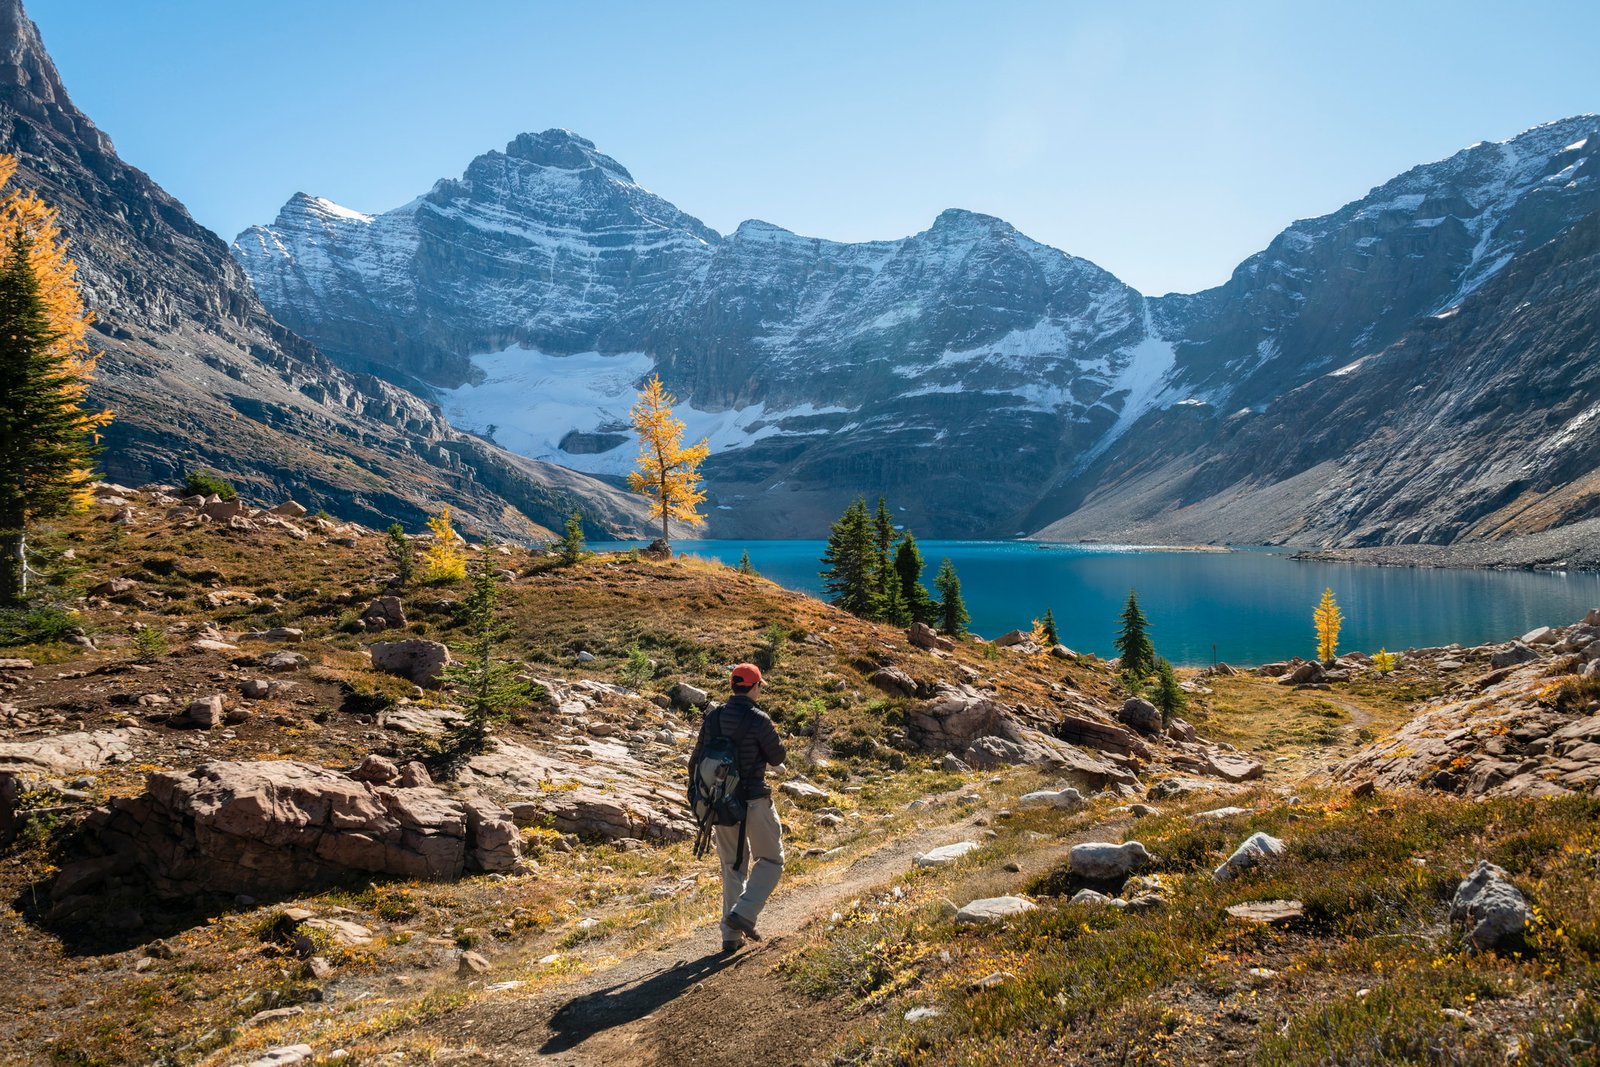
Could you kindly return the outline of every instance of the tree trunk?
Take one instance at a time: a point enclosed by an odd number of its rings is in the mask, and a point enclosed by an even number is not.
[[[26,551],[25,532],[20,528],[0,530],[0,606],[12,607],[24,605],[26,598]]]

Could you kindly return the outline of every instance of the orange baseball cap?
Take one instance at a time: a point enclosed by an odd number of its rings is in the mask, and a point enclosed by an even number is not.
[[[742,663],[733,667],[731,673],[731,681],[734,686],[745,687],[752,687],[762,684],[763,678],[761,671],[756,665],[749,663]]]

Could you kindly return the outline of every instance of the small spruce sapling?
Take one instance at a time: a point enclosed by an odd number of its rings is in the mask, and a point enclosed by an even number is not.
[[[564,535],[556,542],[559,561],[565,565],[576,564],[586,555],[586,543],[583,531],[581,510],[575,508],[566,520]]]
[[[1169,727],[1173,720],[1187,707],[1187,700],[1170,662],[1163,658],[1158,658],[1156,666],[1157,681],[1152,701],[1161,712],[1163,728]]]
[[[395,568],[394,584],[401,588],[409,586],[414,576],[415,566],[415,555],[414,548],[402,525],[396,521],[386,531],[385,551]]]
[[[1060,639],[1056,622],[1051,609],[1047,607],[1046,611],[1040,624],[1042,628],[1043,643],[1047,648],[1052,647],[1060,643]]]
[[[508,719],[513,710],[527,705],[533,698],[533,687],[516,677],[517,669],[513,664],[496,658],[494,651],[507,630],[496,617],[500,593],[500,580],[490,559],[482,556],[470,568],[470,591],[464,602],[461,618],[468,635],[464,658],[444,671],[444,681],[462,692],[467,721],[459,730],[456,738],[462,750],[483,751],[493,726]]]
[[[750,576],[757,576],[758,573],[752,565],[747,549],[742,554],[735,568],[738,573]]]

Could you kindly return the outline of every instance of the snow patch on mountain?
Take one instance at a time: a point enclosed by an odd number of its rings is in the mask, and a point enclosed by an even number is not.
[[[514,346],[499,352],[474,357],[473,364],[482,377],[456,389],[438,391],[438,400],[450,422],[459,429],[483,435],[511,452],[589,473],[621,476],[633,469],[639,443],[628,416],[644,379],[655,370],[655,361],[646,353],[551,355],[530,347]],[[704,411],[682,402],[673,406],[674,415],[685,423],[684,442],[690,444],[706,438],[714,455],[781,434],[805,436],[818,431],[781,425],[787,421],[845,412],[852,409],[804,404],[782,409],[770,409],[763,403],[721,411]],[[620,443],[594,454],[563,451],[562,442],[572,433],[615,436]]]

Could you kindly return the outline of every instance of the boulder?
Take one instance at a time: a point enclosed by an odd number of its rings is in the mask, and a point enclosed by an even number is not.
[[[195,699],[189,704],[181,720],[186,724],[196,726],[202,729],[211,729],[221,724],[224,716],[224,700],[220,694]]]
[[[376,642],[368,646],[374,668],[407,678],[416,684],[430,687],[437,685],[441,674],[452,661],[448,647],[441,642],[418,639],[407,639],[393,642]]]
[[[926,750],[962,752],[977,739],[994,733],[1002,717],[1008,710],[1005,706],[969,686],[955,686],[940,684],[931,699],[912,706],[908,711],[908,722],[912,737]]]
[[[1553,628],[1546,626],[1540,626],[1530,631],[1521,637],[1520,642],[1527,645],[1536,645],[1553,644],[1560,638],[1560,634]]]
[[[1520,641],[1514,641],[1510,645],[1491,654],[1490,658],[1491,666],[1496,668],[1515,666],[1541,659],[1540,653],[1528,645]]]
[[[15,671],[28,670],[34,668],[34,662],[30,659],[17,657],[0,658],[0,671]]]
[[[1121,726],[1104,722],[1082,715],[1063,715],[1052,728],[1053,735],[1072,744],[1102,750],[1108,750],[1145,759],[1151,758],[1153,754],[1149,746],[1133,732]]]
[[[1008,765],[1026,765],[1046,768],[1074,783],[1083,792],[1096,792],[1109,787],[1132,787],[1138,784],[1137,775],[1108,760],[1096,758],[1069,744],[1027,728],[1013,730],[1016,739],[996,736],[980,738],[969,747],[963,758],[972,767],[986,770]]]
[[[710,705],[710,696],[705,690],[684,682],[678,682],[669,689],[667,694],[676,706],[682,707],[705,708]]]
[[[1184,719],[1174,719],[1167,728],[1167,734],[1171,739],[1192,743],[1198,741],[1198,735],[1196,729]]]
[[[870,676],[869,683],[891,695],[910,696],[916,694],[917,686],[915,680],[903,670],[891,666],[879,669]]]
[[[1111,903],[1114,898],[1108,895],[1092,889],[1081,889],[1070,898],[1070,903],[1091,906],[1105,906]]]
[[[400,598],[395,596],[380,596],[373,600],[363,611],[360,617],[368,630],[399,629],[406,627],[407,621]]]
[[[1260,778],[1264,772],[1264,766],[1258,761],[1240,756],[1214,752],[1207,755],[1206,761],[1211,771],[1219,777],[1231,783],[1240,783]]]
[[[434,785],[431,777],[425,766],[417,761],[410,761],[400,768],[400,774],[397,785],[402,788],[413,788]]]
[[[1307,661],[1293,668],[1279,678],[1279,683],[1285,685],[1295,685],[1316,683],[1324,681],[1326,672],[1321,663],[1316,661]]]
[[[171,898],[207,891],[256,896],[299,893],[345,881],[355,872],[428,880],[456,879],[471,866],[487,870],[508,869],[507,838],[516,836],[507,812],[473,798],[461,800],[432,787],[396,789],[359,782],[331,769],[290,760],[212,762],[188,772],[169,771],[151,774],[142,795],[119,799],[87,820],[86,829],[107,853],[127,857],[157,896]]]
[[[240,694],[247,699],[254,700],[267,698],[271,691],[272,683],[265,679],[246,679],[240,683]]]
[[[88,595],[94,597],[111,597],[129,594],[136,588],[138,583],[131,579],[123,578],[114,578],[91,587],[88,591]]]
[[[1214,877],[1219,880],[1226,880],[1267,860],[1281,856],[1287,850],[1284,842],[1263,832],[1256,832],[1244,841],[1234,853],[1215,870]]]
[[[307,514],[307,509],[302,505],[291,499],[280,504],[270,510],[270,514],[285,518],[300,518]]]
[[[1076,660],[1078,657],[1078,653],[1063,644],[1058,643],[1048,650],[1050,655],[1054,658],[1065,660]]]
[[[1120,844],[1094,842],[1079,844],[1072,847],[1069,853],[1069,868],[1074,875],[1094,882],[1109,882],[1124,879],[1149,859],[1149,854],[1144,845],[1136,840]]]
[[[491,968],[489,961],[479,953],[465,950],[461,955],[458,964],[457,973],[459,977],[467,978],[488,972]]]
[[[971,767],[964,761],[953,754],[947,754],[941,759],[940,769],[948,773],[965,773],[970,771]]]
[[[906,632],[907,641],[915,647],[926,650],[953,651],[955,644],[952,639],[939,633],[925,623],[918,622],[913,624]]]
[[[1026,899],[1014,896],[991,897],[972,901],[957,911],[955,918],[958,923],[976,925],[1000,922],[1036,909],[1038,905]]]
[[[10,842],[19,828],[18,808],[23,794],[36,788],[45,781],[97,771],[109,763],[125,763],[133,760],[132,731],[74,732],[40,740],[0,742],[0,843]]]
[[[217,500],[206,504],[200,509],[202,514],[214,520],[221,521],[226,521],[233,518],[247,516],[249,508],[242,502],[234,498],[234,500]]]
[[[401,772],[392,761],[375,754],[369,754],[350,773],[351,779],[376,784],[385,784],[398,778]]]
[[[1125,701],[1117,713],[1118,721],[1146,736],[1152,737],[1160,735],[1163,729],[1161,712],[1150,702],[1138,697],[1132,697]]]
[[[1521,945],[1526,928],[1531,918],[1531,912],[1525,899],[1504,870],[1487,861],[1480,861],[1471,873],[1459,884],[1452,901],[1450,919],[1466,924],[1468,941],[1476,948],[1482,950],[1514,949]]]
[[[257,1058],[244,1064],[243,1067],[286,1067],[311,1061],[314,1057],[314,1049],[306,1043],[271,1048]]]
[[[465,808],[468,834],[467,862],[469,869],[487,872],[512,872],[521,869],[521,839],[518,827],[510,811],[490,799],[480,796],[467,796],[462,801]]]
[[[1017,629],[1006,633],[994,639],[994,645],[1003,648],[1021,645],[1032,642],[1032,633]]]
[[[932,849],[915,857],[914,862],[917,867],[928,868],[944,866],[959,860],[970,852],[980,847],[980,843],[973,841],[961,841]]]
[[[286,673],[300,670],[308,666],[310,661],[308,657],[300,653],[281,651],[260,656],[255,664],[262,669],[273,672]]]

